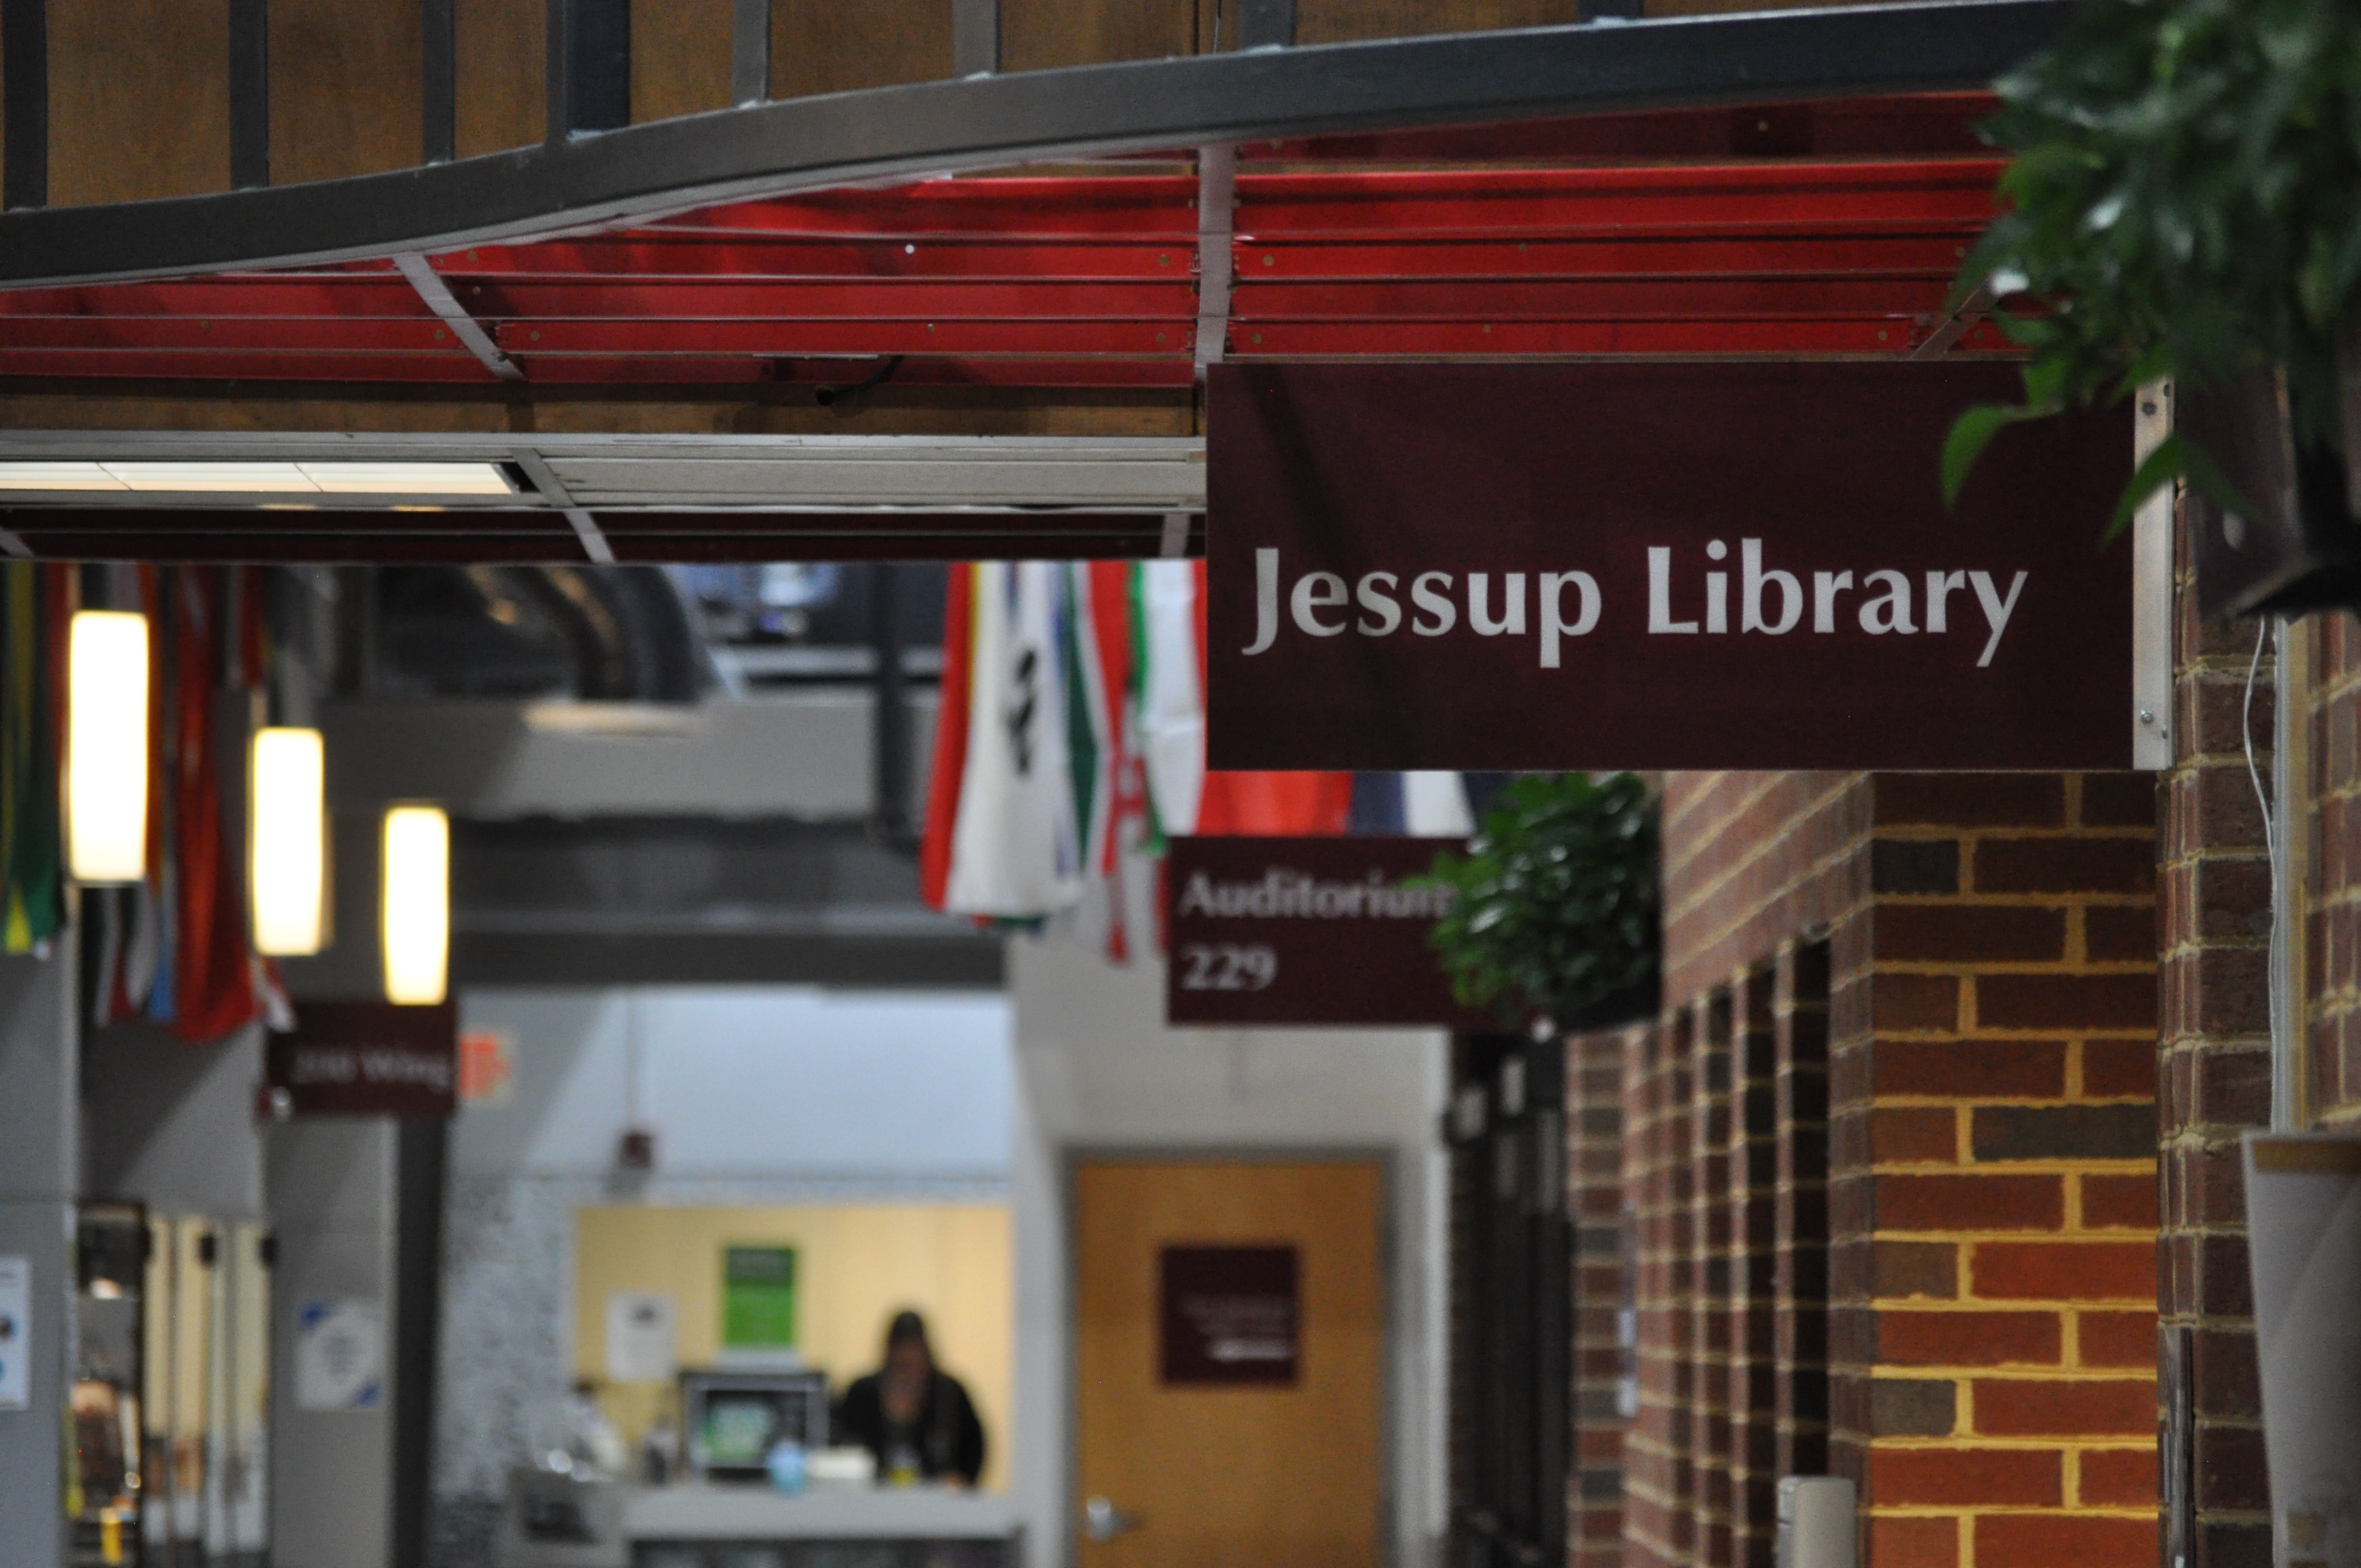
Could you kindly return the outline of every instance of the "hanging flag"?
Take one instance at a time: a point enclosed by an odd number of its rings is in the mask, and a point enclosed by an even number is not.
[[[988,563],[976,566],[968,744],[952,838],[946,908],[1001,919],[1037,919],[1073,905],[1082,892],[1082,869],[1069,744],[1069,710],[1060,647],[1060,621],[1069,612],[1066,574],[1053,563]]]
[[[228,636],[226,595],[218,591],[213,568],[181,568],[174,644],[175,683],[171,766],[177,879],[174,928],[178,938],[173,988],[172,1032],[193,1042],[216,1040],[254,1020],[258,1011],[239,869],[225,826],[220,773],[225,760],[216,737],[216,699],[236,643]]]
[[[1414,837],[1465,839],[1474,833],[1476,825],[1462,775],[1455,772],[1418,771],[1401,774],[1404,801],[1404,832]]]
[[[1338,836],[1349,830],[1355,776],[1350,773],[1217,771],[1205,774],[1196,831],[1199,836]]]
[[[171,810],[171,753],[174,662],[168,657],[171,632],[181,615],[170,568],[142,565],[138,569],[138,590],[149,624],[150,680],[149,800],[147,822],[149,838],[148,872],[136,904],[138,929],[127,960],[126,982],[148,1021],[168,1025],[173,1018],[173,986],[178,968],[176,951],[177,880],[172,864],[176,837]],[[130,960],[141,966],[135,973],[127,969]]]
[[[1071,566],[1076,609],[1075,663],[1083,686],[1096,759],[1089,795],[1077,795],[1086,881],[1077,916],[1080,936],[1118,963],[1129,960],[1135,926],[1134,906],[1147,907],[1134,887],[1143,874],[1139,861],[1150,831],[1146,788],[1139,760],[1132,605],[1134,568],[1127,562],[1096,561]]]
[[[1204,772],[1204,730],[1201,614],[1202,563],[1159,559],[1139,565],[1137,610],[1140,626],[1142,751],[1157,827],[1167,836],[1195,833]]]
[[[12,562],[0,570],[0,621],[5,621],[5,690],[0,692],[0,865],[5,865],[0,883],[0,948],[10,953],[42,952],[63,922],[53,698],[54,655],[50,628],[55,617],[46,579],[62,576],[27,562]]]
[[[949,566],[946,591],[946,617],[937,720],[920,850],[921,894],[928,905],[939,909],[946,905],[952,860],[952,840],[967,761],[973,675],[974,596],[978,567],[961,562]]]
[[[1060,591],[1065,609],[1058,622],[1058,660],[1063,690],[1068,772],[1076,838],[1078,872],[1087,877],[1097,871],[1098,829],[1110,800],[1105,771],[1115,759],[1115,736],[1107,717],[1086,563],[1070,563],[1060,566]]]

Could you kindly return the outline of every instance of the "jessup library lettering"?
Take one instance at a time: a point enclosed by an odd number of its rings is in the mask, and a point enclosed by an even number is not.
[[[1975,570],[1826,569],[1767,565],[1761,538],[1740,540],[1735,627],[1737,636],[1830,635],[1855,629],[1872,637],[1966,634],[1961,647],[1976,649],[1975,666],[1990,667],[2032,574],[2019,569],[2003,586],[2002,574]],[[1465,628],[1477,637],[1521,637],[1529,631],[1527,572],[1499,573],[1497,602],[1491,572],[1466,572],[1462,589],[1451,571],[1367,571],[1351,583],[1332,571],[1296,574],[1286,594],[1287,623],[1304,636],[1389,638],[1406,629],[1413,637],[1442,638]],[[1728,561],[1729,544],[1717,538],[1703,547],[1704,563],[1680,561],[1670,546],[1644,546],[1650,636],[1730,635],[1733,630],[1731,571],[1705,565]],[[1571,569],[1532,573],[1531,606],[1540,668],[1562,668],[1564,639],[1587,636],[1599,624],[1604,592],[1592,572]],[[1256,548],[1256,638],[1240,652],[1254,657],[1273,648],[1282,629],[1280,551]]]

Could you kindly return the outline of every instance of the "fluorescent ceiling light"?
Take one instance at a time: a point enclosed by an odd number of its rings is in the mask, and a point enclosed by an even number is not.
[[[516,492],[497,464],[484,462],[303,462],[299,466],[322,492],[333,494],[391,494],[510,496]]]
[[[87,883],[133,883],[144,878],[148,784],[148,626],[145,616],[130,612],[83,610],[73,615],[69,630],[66,790],[69,869],[75,879]]]
[[[257,730],[251,746],[249,843],[254,936],[257,951],[270,956],[308,956],[320,952],[324,938],[325,841],[324,743],[317,729],[270,727]]]
[[[381,940],[387,1001],[396,1004],[436,1004],[445,999],[449,923],[449,827],[445,811],[434,806],[402,806],[389,810],[383,822]]]
[[[129,489],[138,492],[214,492],[247,493],[316,492],[317,488],[294,462],[165,461],[161,462],[108,462],[103,466]]]
[[[128,488],[95,462],[58,461],[54,462],[0,462],[0,489],[48,491],[82,490],[123,491]]]
[[[157,493],[388,495],[509,497],[517,493],[498,464],[489,462],[313,461],[0,461],[0,491],[93,491]]]

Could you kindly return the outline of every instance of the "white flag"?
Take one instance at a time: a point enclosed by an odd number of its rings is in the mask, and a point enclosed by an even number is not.
[[[1005,918],[1036,918],[1070,907],[1080,897],[1082,882],[1067,740],[1068,707],[1060,642],[1060,620],[1069,612],[1066,573],[1052,563],[988,563],[977,567],[969,740],[954,835],[945,907],[960,913]]]
[[[1190,835],[1195,831],[1205,766],[1205,725],[1198,662],[1196,625],[1199,564],[1179,559],[1145,562],[1141,569],[1146,648],[1143,685],[1142,742],[1150,795],[1161,829],[1168,835]]]

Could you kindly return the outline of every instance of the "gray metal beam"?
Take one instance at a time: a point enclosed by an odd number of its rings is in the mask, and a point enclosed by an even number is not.
[[[953,68],[955,77],[967,77],[997,73],[1002,68],[1000,0],[952,0]]]
[[[230,0],[228,11],[229,56],[228,70],[230,182],[236,192],[265,188],[270,185],[270,119],[268,0]]]
[[[1614,27],[1568,26],[1197,56],[954,80],[791,100],[639,125],[591,137],[564,138],[562,104],[548,144],[410,170],[227,194],[0,214],[0,286],[158,276],[428,252],[646,217],[708,203],[946,170],[1243,140],[1435,125],[1491,123],[1710,104],[1814,100],[1981,87],[2047,42],[2074,9],[2075,0],[1935,0],[1926,3],[1658,19]],[[551,0],[560,31],[566,0]]]
[[[569,492],[539,453],[533,448],[521,446],[514,451],[514,460],[544,499],[561,510],[576,533],[588,560],[599,565],[613,565],[615,554],[595,518],[588,511],[576,505]]]
[[[456,157],[456,0],[420,0],[422,34],[421,161],[429,164],[450,161]]]
[[[1296,42],[1295,0],[1239,0],[1237,48],[1244,49],[1276,47],[1292,47]]]
[[[544,141],[550,148],[561,148],[566,143],[571,122],[570,91],[570,38],[572,7],[568,0],[544,0]]]
[[[398,270],[434,314],[444,323],[496,378],[515,381],[523,379],[522,370],[501,351],[473,316],[461,305],[424,256],[407,251],[393,258]]]
[[[768,100],[771,69],[771,0],[734,0],[731,61],[731,102],[741,107]]]
[[[49,82],[46,0],[0,0],[0,94],[5,94],[5,120],[0,120],[0,163],[5,163],[5,174],[0,176],[0,209],[40,208],[47,204]]]

